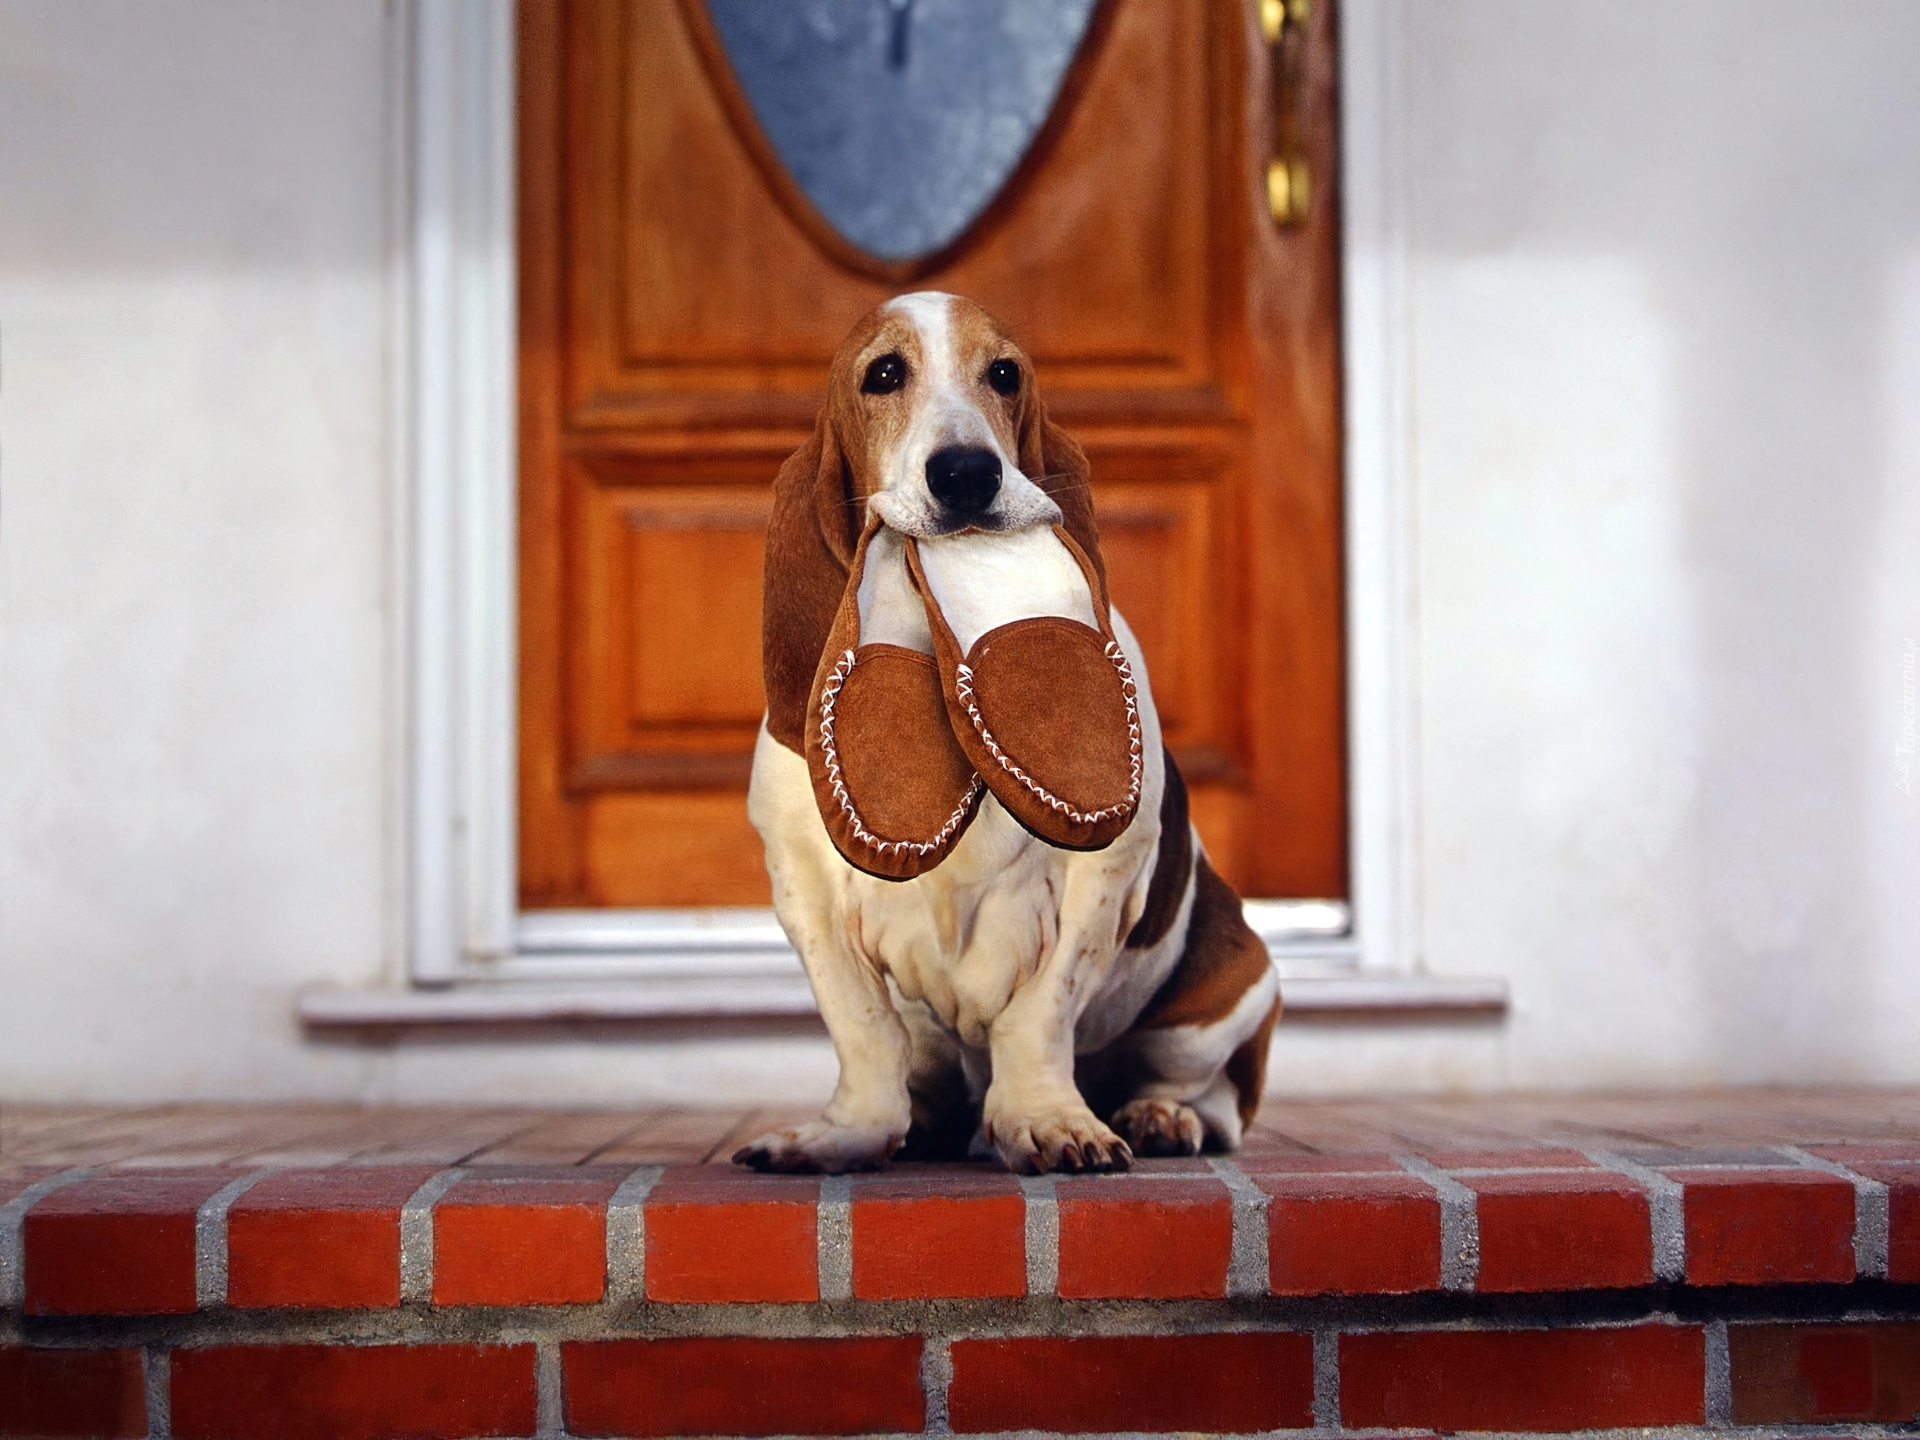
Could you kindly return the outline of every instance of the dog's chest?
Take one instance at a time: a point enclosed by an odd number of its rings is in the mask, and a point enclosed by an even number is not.
[[[1059,936],[1062,898],[1066,888],[1065,853],[1033,841],[991,798],[955,853],[934,871],[902,884],[855,876],[846,896],[848,929],[860,950],[891,977],[904,997],[926,1002],[941,1024],[967,1045],[986,1047],[989,1028],[1019,985],[1039,967]]]
[[[1076,978],[1059,992],[1079,1049],[1096,1048],[1127,1027],[1165,968],[1165,956],[1126,951],[1118,940],[1139,912],[1156,847],[1157,827],[1143,824],[1101,853],[1072,853],[1039,843],[989,797],[969,834],[944,865],[907,883],[892,883],[855,875],[843,899],[847,929],[859,950],[888,974],[905,999],[925,1001],[938,1022],[965,1045],[986,1051],[992,1025],[1014,995],[1044,965],[1070,965]],[[1145,990],[1135,980],[1135,970],[1153,970]]]

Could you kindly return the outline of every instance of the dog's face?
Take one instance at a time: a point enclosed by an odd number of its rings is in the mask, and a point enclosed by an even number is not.
[[[865,500],[891,529],[925,539],[966,530],[1001,531],[1060,522],[1060,509],[1018,465],[1022,428],[1037,411],[1031,362],[983,309],[964,298],[921,291],[884,303],[857,325],[835,358],[829,379],[829,408],[857,499]]]
[[[774,483],[774,513],[767,535],[763,673],[768,699],[768,732],[781,746],[802,754],[809,698],[844,592],[857,544],[869,520],[876,517],[896,532],[926,539],[972,530],[995,532],[1058,524],[1081,546],[1105,586],[1087,457],[1070,435],[1049,419],[1028,358],[997,323],[974,303],[949,294],[899,296],[868,313],[842,343],[829,370],[826,399],[812,433],[784,462]]]

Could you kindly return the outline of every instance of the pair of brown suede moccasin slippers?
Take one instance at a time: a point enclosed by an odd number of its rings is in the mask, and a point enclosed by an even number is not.
[[[987,791],[1028,831],[1049,844],[1072,850],[1101,850],[1128,828],[1138,808],[1144,774],[1141,729],[1130,667],[1113,633],[1103,585],[1087,556],[1063,528],[1054,531],[1087,579],[1098,629],[1056,614],[1014,620],[985,632],[963,655],[923,570],[917,541],[903,537],[909,575],[926,608],[935,654],[884,643],[862,644],[858,594],[877,520],[864,531],[810,696],[805,753],[819,810],[836,848],[854,867],[880,878],[906,881],[944,861],[972,822]]]

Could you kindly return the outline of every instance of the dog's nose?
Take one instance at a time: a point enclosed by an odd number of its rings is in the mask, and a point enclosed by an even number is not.
[[[1001,480],[1001,463],[994,451],[982,447],[954,446],[935,451],[926,462],[927,484],[932,495],[949,511],[961,515],[978,514],[990,504],[997,493]]]

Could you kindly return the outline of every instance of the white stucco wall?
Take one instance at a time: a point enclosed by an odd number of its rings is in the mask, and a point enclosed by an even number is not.
[[[1920,10],[1900,0],[1819,9],[1700,0],[1624,9],[1524,0],[1423,0],[1408,11],[1421,953],[1433,971],[1508,977],[1516,1008],[1504,1026],[1380,1031],[1283,1027],[1273,1073],[1285,1091],[1920,1077],[1920,801],[1895,789],[1903,641],[1920,635],[1920,145],[1905,62],[1920,49]],[[377,0],[0,1],[0,1098],[211,1096],[712,1100],[825,1094],[833,1071],[824,1043],[805,1039],[359,1048],[303,1042],[291,1018],[296,988],[392,975],[386,358],[387,20]]]
[[[16,1097],[194,1093],[345,1085],[340,1064],[299,1050],[286,997],[305,977],[365,975],[380,964],[383,928],[383,287],[383,31],[379,5],[48,2],[0,6],[0,981],[0,1093]]]
[[[1619,1085],[1920,1077],[1920,801],[1896,789],[1903,647],[1920,628],[1920,149],[1906,64],[1920,38],[1920,9],[1897,0],[1808,8],[1701,1],[1620,7],[1519,0],[1419,1],[1406,8],[1417,544],[1421,949],[1434,971],[1507,975],[1516,1007],[1502,1031],[1367,1041],[1311,1035],[1275,1050],[1285,1081],[1341,1089],[1386,1073],[1420,1084]]]

